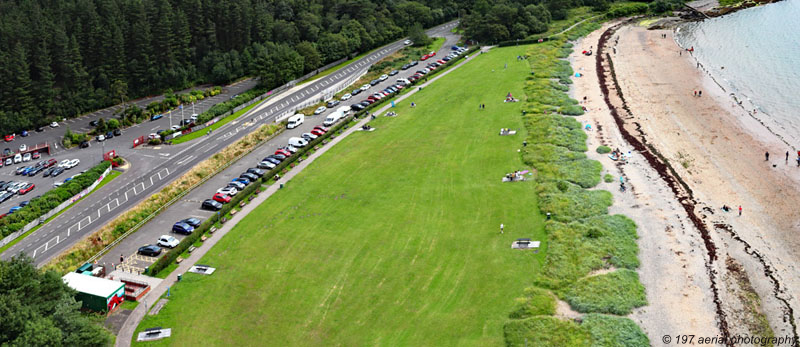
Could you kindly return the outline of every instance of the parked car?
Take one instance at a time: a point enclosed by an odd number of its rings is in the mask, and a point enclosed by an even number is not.
[[[201,208],[204,209],[214,211],[218,211],[223,207],[222,203],[216,201],[211,199],[207,199],[201,204]]]
[[[384,80],[388,79],[388,75],[386,74],[384,74],[379,77],[379,81],[386,81]]]
[[[19,206],[15,206],[11,208],[7,214],[9,215],[12,214],[17,211],[23,208]]]
[[[329,101],[328,100],[327,105],[326,103],[327,108],[331,108],[337,106],[339,104],[339,100],[334,99]]]
[[[175,223],[172,228],[171,231],[176,233],[188,235],[192,233],[193,232],[195,228],[191,225],[182,221],[178,221],[180,222]]]
[[[21,196],[22,195],[26,194],[35,188],[35,184],[31,183],[28,183],[28,184],[21,188],[20,189],[18,192]]]
[[[285,155],[281,154],[273,154],[268,156],[267,157],[267,158],[271,158],[276,159],[281,162],[287,158]]]
[[[55,169],[56,168],[51,167],[46,169],[43,172],[43,177],[48,177]]]
[[[272,169],[276,167],[276,164],[273,163],[269,161],[263,160],[265,161],[261,161],[257,166],[258,168],[265,169]]]
[[[238,192],[238,190],[236,188],[228,186],[227,186],[217,190],[217,193],[226,195],[231,196],[235,196]]]
[[[400,72],[397,70],[393,70],[387,74],[389,75],[387,76],[394,76],[398,74]]]
[[[314,112],[315,115],[318,115],[324,112],[327,108],[324,106],[319,106]]]
[[[248,185],[252,182],[249,179],[240,177],[236,177],[238,178],[234,178],[233,180],[241,183],[245,185]]]
[[[359,88],[356,88],[358,89],[354,89],[351,93],[350,92],[351,96],[355,96],[361,93],[363,91]]]
[[[96,141],[101,142],[106,140],[105,135],[104,135],[100,134],[102,135],[97,135],[96,137]]]
[[[245,178],[251,181],[252,182],[256,182],[259,178],[260,177],[256,175],[251,173],[245,172],[240,175],[240,178]]]
[[[30,133],[26,130],[24,130],[21,132],[21,136],[23,137],[27,137],[29,134]]]
[[[56,122],[51,122],[50,127],[54,128],[59,127],[59,124]]]
[[[217,193],[211,198],[215,201],[223,203],[228,203],[231,201],[231,197],[227,195],[218,193]]]
[[[47,167],[51,167],[57,164],[59,162],[55,159],[48,159],[45,165]]]
[[[21,144],[19,147],[20,152],[28,150],[27,149],[27,145],[25,144]]]
[[[15,139],[15,135],[13,134],[9,134],[11,135],[6,135],[5,134],[4,139],[6,142],[10,142],[14,140]]]
[[[9,192],[3,192],[1,193],[0,194],[0,203],[4,202],[11,198],[14,194]]]
[[[32,157],[31,153],[25,153],[23,156],[22,160],[23,162],[27,162],[31,160],[32,158]]]
[[[122,135],[122,131],[120,129],[116,129],[113,131],[113,135],[115,136],[119,136]]]
[[[365,91],[370,88],[371,88],[371,85],[369,84],[363,84],[365,85],[361,86],[360,90]]]
[[[268,156],[263,159],[263,161],[266,161],[271,163],[277,166],[278,165],[280,164],[282,160],[280,159],[278,159],[272,156]]]
[[[69,164],[68,168],[70,169],[75,167],[79,165],[80,164],[80,160],[78,159],[72,159]]]
[[[404,45],[411,45],[413,42],[412,41],[407,39],[406,41],[405,39],[404,43],[403,41]]]
[[[148,256],[159,256],[162,250],[159,246],[153,245],[145,245],[147,246],[140,247],[137,252],[138,254]]]
[[[113,131],[108,131],[105,135],[106,139],[110,139],[114,137]]]
[[[310,133],[304,133],[300,136],[302,136],[302,138],[309,142],[316,138],[317,138],[317,136]]]
[[[288,144],[294,147],[303,147],[307,145],[309,143],[304,140],[298,137],[292,137],[288,140]]]
[[[381,82],[377,79],[375,79],[369,82],[371,86],[374,86],[380,83]]]
[[[159,239],[157,243],[158,246],[170,248],[174,248],[179,245],[179,240],[172,236],[168,235],[162,235]]]
[[[227,184],[230,186],[234,187],[238,190],[240,191],[244,189],[247,186],[243,183],[235,180],[233,180]]]
[[[325,133],[317,129],[315,129],[311,131],[311,134],[317,137],[321,136]]]
[[[295,153],[299,150],[298,149],[292,146],[287,144],[286,146],[280,148],[283,149],[284,149],[290,152],[291,153]]]
[[[254,175],[258,177],[263,177],[266,172],[266,171],[263,170],[258,168],[249,168],[246,172]]]
[[[32,153],[32,159],[40,159],[41,157],[41,156],[40,152],[37,151]]]
[[[13,165],[13,159],[9,157],[5,160],[5,164],[6,166]]]
[[[274,154],[281,154],[286,156],[287,157],[291,156],[293,154],[287,150],[279,148],[279,149],[276,150]]]
[[[349,93],[345,93],[347,94],[342,95],[340,99],[342,101],[346,101],[348,100],[353,96]]]
[[[58,167],[54,169],[50,174],[51,177],[56,177],[65,171],[66,170],[62,167]]]
[[[81,147],[79,148],[88,148],[90,145],[89,141],[84,140],[84,141],[81,142],[79,146]]]
[[[171,129],[173,131],[175,131],[180,130],[181,126],[176,124],[176,125],[171,126],[170,130]]]
[[[191,217],[182,220],[179,222],[187,224],[192,227],[195,228],[200,226],[202,222],[197,218]]]
[[[357,104],[352,104],[351,107],[353,110],[358,111],[363,110],[365,107],[359,103],[355,103]]]

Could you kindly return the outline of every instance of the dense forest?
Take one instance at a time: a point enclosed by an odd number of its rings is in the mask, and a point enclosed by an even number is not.
[[[244,76],[258,76],[266,87],[278,86],[329,62],[376,47],[401,37],[415,24],[429,27],[456,18],[463,4],[456,0],[380,1],[358,0],[123,0],[0,0],[0,134],[24,130],[130,99],[184,88],[200,83],[225,83]]]

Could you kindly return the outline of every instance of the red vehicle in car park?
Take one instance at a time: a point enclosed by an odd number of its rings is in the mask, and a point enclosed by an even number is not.
[[[328,130],[325,128],[321,126],[317,126],[313,128],[313,130],[317,130],[323,133],[326,133]]]
[[[437,60],[437,63],[441,64],[445,64],[446,62],[446,61],[439,59],[441,60]]]
[[[9,134],[11,135],[6,135],[5,134],[4,139],[6,142],[10,142],[14,140],[15,139],[15,135],[13,134]]]
[[[228,203],[231,201],[231,197],[227,195],[219,193],[217,193],[213,196],[213,200],[219,202],[224,203]]]
[[[324,134],[325,133],[317,129],[315,129],[311,131],[311,134],[318,136],[320,136]]]
[[[277,149],[274,154],[281,154],[287,157],[291,156],[292,154],[288,150],[282,149]]]
[[[57,164],[59,162],[55,159],[49,159],[44,166],[45,167],[50,167]]]
[[[23,195],[29,192],[35,188],[35,184],[31,183],[29,183],[29,184],[20,189],[19,189],[18,193],[21,195]]]

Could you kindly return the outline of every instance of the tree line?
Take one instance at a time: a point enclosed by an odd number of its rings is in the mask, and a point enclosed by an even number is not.
[[[13,1],[1,0],[0,5],[0,134],[32,129],[58,119],[75,116],[130,99],[161,93],[169,89],[177,90],[204,83],[222,84],[246,76],[259,76],[263,87],[278,86],[332,61],[374,48],[401,37],[416,24],[428,27],[456,18],[460,9],[467,5],[454,0],[381,1],[353,0],[66,0],[59,1],[27,0]]]

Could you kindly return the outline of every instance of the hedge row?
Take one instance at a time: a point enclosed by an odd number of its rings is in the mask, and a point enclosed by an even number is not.
[[[57,188],[51,190],[38,197],[31,199],[29,204],[21,209],[12,214],[0,219],[0,233],[4,237],[22,229],[26,225],[34,221],[93,184],[107,168],[111,166],[110,162],[104,161]]]

